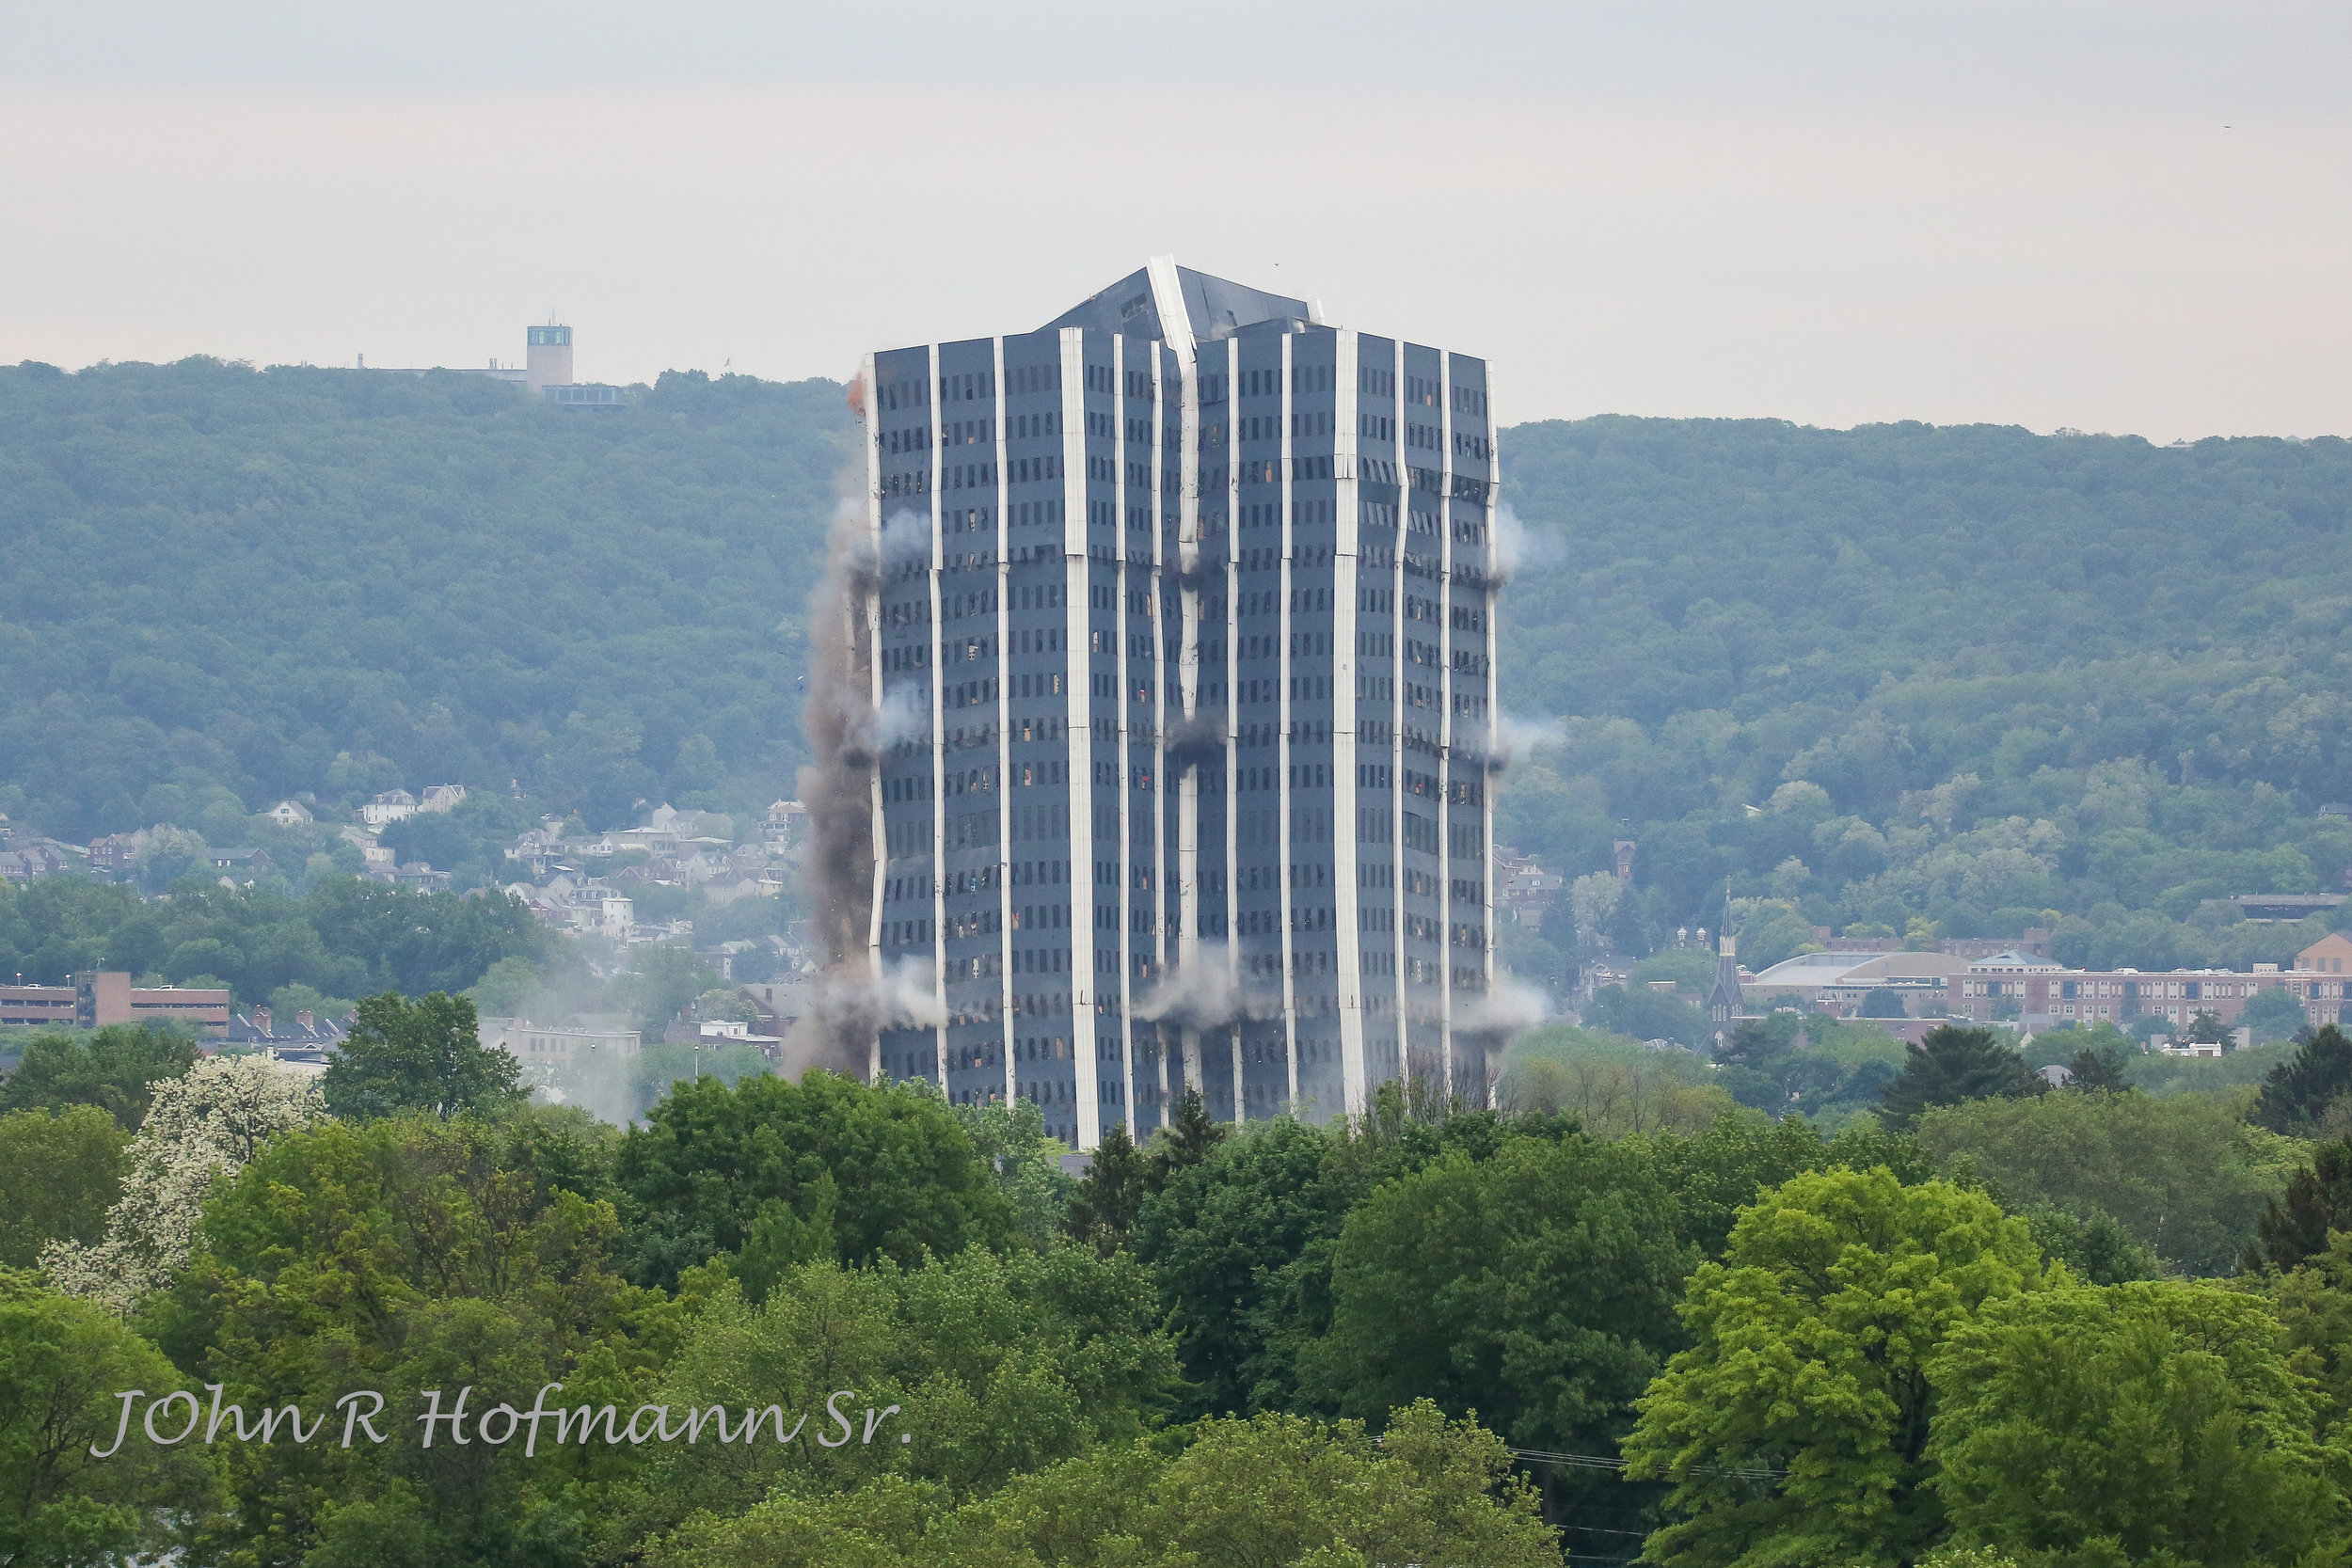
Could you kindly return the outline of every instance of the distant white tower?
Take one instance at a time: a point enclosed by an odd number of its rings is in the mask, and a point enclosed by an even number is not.
[[[534,395],[549,386],[568,386],[573,384],[572,329],[568,325],[552,325],[529,326],[525,385]]]

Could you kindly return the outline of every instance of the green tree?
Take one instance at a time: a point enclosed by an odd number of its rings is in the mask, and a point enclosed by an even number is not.
[[[1682,1318],[1695,1343],[1676,1355],[1641,1402],[1641,1418],[1625,1448],[1631,1477],[1671,1479],[1670,1523],[1647,1538],[1645,1560],[1697,1568],[1814,1562],[1894,1565],[1915,1561],[1944,1527],[1927,1448],[1935,1400],[1926,1370],[1942,1343],[1989,1302],[2042,1288],[2043,1264],[2024,1221],[2005,1216],[1989,1197],[1936,1180],[1905,1187],[1888,1171],[1838,1170],[1802,1175],[1759,1198],[1735,1226],[1724,1262],[1702,1264],[1691,1281]]]
[[[1063,1226],[1064,1233],[1105,1258],[1130,1244],[1142,1204],[1149,1192],[1149,1165],[1129,1136],[1123,1121],[1105,1132],[1094,1152],[1087,1174],[1077,1181],[1070,1196]]]
[[[2253,1043],[2258,1045],[2291,1037],[2308,1027],[2304,1002],[2282,986],[2269,986],[2260,990],[2247,1001],[2239,1016],[2239,1023],[2252,1031]]]
[[[2210,1286],[2148,1282],[2049,1291],[1991,1303],[1952,1335],[1929,1370],[1939,1397],[1929,1454],[1958,1542],[2001,1550],[2021,1565],[2191,1562],[2224,1568],[2293,1561],[2337,1536],[2341,1503],[2314,1433],[2314,1409],[2292,1370],[2279,1323],[2259,1298]]]
[[[2233,1046],[2231,1032],[2215,1011],[2208,1007],[2200,1007],[2183,1030],[2184,1038],[2193,1041],[2223,1043],[2227,1049]]]
[[[1945,1024],[1928,1032],[1918,1045],[1909,1048],[1901,1073],[1886,1085],[1881,1095],[1882,1117],[1897,1131],[1908,1130],[1920,1114],[1931,1107],[1958,1104],[1971,1100],[2025,1098],[2041,1094],[2048,1087],[1995,1030]]]
[[[1915,1133],[1921,1146],[1947,1167],[1974,1172],[2021,1207],[2046,1202],[2081,1215],[2111,1214],[2134,1243],[2190,1273],[2210,1275],[2229,1272],[2268,1199],[2282,1189],[2299,1163],[2296,1145],[2236,1119],[2228,1102],[2212,1096],[2087,1095],[2055,1094],[2029,1101],[1984,1101],[1932,1110],[1921,1117]]]
[[[950,1107],[970,1139],[975,1155],[1008,1205],[1015,1232],[1036,1246],[1043,1246],[1053,1238],[1067,1210],[1069,1195],[1075,1184],[1060,1164],[1068,1146],[1047,1132],[1041,1108],[1034,1101],[1018,1098],[1009,1101]]]
[[[163,1553],[176,1545],[174,1524],[207,1500],[209,1476],[196,1452],[147,1443],[133,1418],[134,1437],[116,1448],[116,1429],[125,1411],[119,1393],[135,1389],[153,1399],[183,1386],[175,1370],[154,1348],[98,1307],[50,1292],[28,1273],[0,1269],[0,1561],[33,1568],[71,1568]],[[159,1428],[168,1434],[176,1408]],[[131,1406],[144,1415],[144,1399]]]
[[[818,1069],[797,1083],[768,1075],[745,1077],[733,1086],[715,1079],[678,1082],[622,1143],[617,1167],[637,1249],[630,1271],[642,1283],[675,1288],[682,1271],[745,1245],[766,1206],[777,1202],[805,1221],[828,1204],[835,1257],[849,1264],[887,1257],[911,1265],[923,1256],[1010,1240],[1016,1215],[952,1109],[924,1085],[870,1086]]]
[[[1177,1102],[1176,1113],[1168,1125],[1152,1133],[1144,1146],[1149,1163],[1152,1191],[1161,1190],[1175,1172],[1201,1164],[1228,1135],[1229,1129],[1210,1117],[1199,1089],[1188,1085]]]
[[[413,1003],[389,992],[359,1001],[354,1024],[337,1059],[330,1066],[322,1085],[330,1112],[343,1117],[379,1117],[421,1110],[445,1118],[466,1113],[492,1112],[515,1106],[528,1095],[519,1085],[519,1066],[510,1053],[480,1044],[473,1002],[436,991]]]
[[[1899,1019],[1908,1015],[1901,992],[1890,988],[1877,987],[1871,989],[1866,993],[1860,1011],[1862,1017],[1879,1019]]]
[[[727,1288],[707,1296],[646,1400],[678,1408],[753,1400],[813,1417],[800,1442],[721,1449],[673,1447],[646,1455],[600,1533],[613,1546],[673,1527],[699,1509],[730,1516],[780,1491],[803,1495],[850,1491],[889,1474],[934,1484],[954,1498],[983,1494],[1067,1457],[1139,1436],[1152,1424],[1175,1381],[1175,1362],[1149,1275],[1130,1258],[1098,1259],[1083,1248],[1059,1243],[1042,1251],[974,1248],[903,1269],[889,1260],[852,1270],[828,1259],[796,1266],[757,1307]],[[822,1446],[810,1442],[831,1394],[853,1387],[861,1410],[899,1406],[877,1441]]]
[[[2310,1166],[2296,1171],[2287,1181],[2283,1193],[2271,1198],[2255,1223],[2256,1240],[2246,1248],[2242,1265],[2249,1271],[2266,1268],[2284,1273],[2301,1267],[2306,1260],[2328,1251],[2330,1233],[2352,1230],[2352,1140],[2335,1140],[2316,1147]]]
[[[1906,1185],[1931,1180],[1936,1176],[1934,1160],[1909,1136],[1886,1132],[1867,1119],[1848,1126],[1829,1139],[1801,1116],[1777,1120],[1746,1110],[1722,1117],[1692,1136],[1660,1135],[1635,1141],[1674,1200],[1677,1238],[1696,1247],[1708,1259],[1721,1259],[1740,1212],[1758,1199],[1758,1195],[1804,1173],[1839,1167],[1865,1171],[1884,1166]]]
[[[2073,1091],[2087,1093],[2118,1093],[2127,1091],[2130,1086],[2126,1079],[2126,1061],[2121,1052],[2111,1046],[2099,1050],[2087,1047],[2075,1053],[2069,1066],[2071,1076],[2066,1086]]]
[[[499,1123],[412,1114],[361,1122],[334,1122],[276,1137],[205,1209],[202,1247],[170,1289],[145,1307],[140,1322],[195,1383],[222,1383],[225,1399],[250,1413],[293,1402],[313,1418],[351,1388],[374,1388],[405,1403],[415,1389],[474,1387],[473,1412],[519,1402],[548,1382],[564,1382],[566,1401],[635,1404],[675,1334],[675,1308],[612,1272],[620,1227],[611,1204],[577,1188],[602,1188],[600,1157],[560,1119],[516,1117]],[[569,1487],[607,1485],[629,1465],[595,1449],[524,1456],[486,1445],[392,1441],[380,1448],[246,1444],[224,1455],[225,1506],[202,1522],[193,1547],[206,1558],[259,1563],[543,1563],[547,1545],[579,1527]]]
[[[2284,1332],[2295,1370],[2309,1380],[2325,1428],[2340,1446],[2345,1437],[2344,1421],[2352,1413],[2352,1231],[2331,1231],[2322,1251],[2305,1258],[2298,1268],[2261,1279]]]
[[[2021,1212],[2043,1253],[2089,1284],[2110,1285],[2157,1277],[2163,1267],[2153,1252],[2134,1239],[2113,1216],[2097,1210],[2070,1210],[2046,1201],[2026,1206]]]
[[[1207,1562],[1316,1568],[1366,1563],[1481,1564],[1486,1568],[1556,1568],[1561,1549],[1500,1438],[1469,1423],[1450,1423],[1426,1402],[1398,1412],[1376,1446],[1357,1422],[1328,1426],[1285,1414],[1199,1423],[1173,1457],[1144,1442],[1103,1448],[1014,1479],[999,1492],[949,1508],[940,1492],[888,1476],[850,1495],[818,1498],[782,1493],[736,1516],[703,1512],[661,1541],[648,1559],[653,1568],[883,1568],[914,1560],[946,1568],[1188,1568]]]
[[[2249,1116],[2257,1124],[2281,1133],[2306,1136],[2321,1121],[2330,1105],[2352,1090],[2352,1042],[2336,1024],[2327,1024],[2306,1040],[2293,1058],[2275,1067],[2265,1079]]]
[[[1374,1190],[1346,1218],[1331,1266],[1332,1326],[1305,1352],[1304,1390],[1345,1416],[1374,1421],[1422,1396],[1456,1416],[1473,1411],[1520,1447],[1600,1452],[1622,1433],[1631,1404],[1678,1339],[1673,1311],[1697,1249],[1677,1243],[1673,1202],[1638,1148],[1572,1135],[1565,1139],[1514,1138],[1483,1162],[1460,1150]]]
[[[110,1115],[94,1105],[72,1105],[59,1111],[27,1110],[0,1115],[0,1267],[22,1268],[33,1265],[43,1245],[55,1240],[94,1244],[103,1233],[107,1211],[119,1194],[127,1136]]]
[[[127,1133],[136,1132],[151,1101],[154,1082],[183,1075],[198,1058],[192,1040],[171,1030],[142,1025],[111,1025],[82,1035],[40,1033],[28,1039],[17,1067],[0,1085],[0,1112],[26,1109],[56,1109],[76,1104],[95,1105],[110,1114]]]
[[[1673,995],[1640,988],[1613,986],[1597,989],[1582,1015],[1587,1024],[1635,1039],[1665,1038],[1694,1049],[1704,1040],[1710,1027],[1707,1011]]]
[[[1350,1211],[1381,1182],[1407,1174],[1455,1148],[1482,1160],[1517,1136],[1562,1137],[1573,1126],[1547,1117],[1502,1117],[1488,1112],[1449,1114],[1444,1107],[1414,1103],[1393,1082],[1377,1091],[1368,1114],[1318,1128],[1286,1118],[1252,1124],[1217,1143],[1198,1164],[1169,1165],[1139,1212],[1134,1248],[1159,1282],[1190,1388],[1188,1408],[1195,1414],[1292,1408],[1296,1402],[1298,1358],[1328,1328],[1332,1305],[1330,1276],[1338,1237]]]

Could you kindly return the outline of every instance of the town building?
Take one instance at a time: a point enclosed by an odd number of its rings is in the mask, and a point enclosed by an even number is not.
[[[618,409],[627,402],[623,388],[605,384],[583,384],[574,381],[573,327],[552,321],[526,327],[526,356],[523,364],[501,363],[494,357],[482,367],[373,367],[377,373],[422,375],[437,372],[476,376],[515,385],[549,404],[569,409]],[[363,355],[358,356],[358,370],[369,370]]]
[[[485,1018],[478,1021],[478,1037],[485,1046],[503,1049],[526,1066],[569,1068],[594,1057],[627,1060],[642,1053],[642,1043],[639,1032],[580,1024],[540,1025],[524,1017],[508,1018]]]
[[[278,1020],[270,1006],[261,1006],[232,1016],[225,1037],[230,1044],[305,1052],[332,1052],[349,1036],[344,1023],[332,1019],[322,1019],[308,1010],[298,1010],[288,1020]]]
[[[2264,990],[2283,989],[2302,1004],[2310,1024],[2352,1022],[2352,938],[2336,932],[2302,950],[2292,969],[2258,963],[2249,972],[2212,970],[2153,972],[2069,969],[2042,955],[2012,949],[1971,958],[1934,953],[1812,953],[1784,960],[1745,981],[1741,990],[1752,1003],[1794,1002],[1849,1018],[1858,1016],[1870,990],[1890,990],[1903,1000],[1908,1017],[2014,1022],[2030,1032],[2063,1022],[2112,1022],[2121,1027],[2151,1017],[2182,1027],[2204,1011],[2233,1028],[2249,1000]]]
[[[1566,879],[1557,872],[1548,871],[1533,859],[1507,846],[1497,845],[1492,854],[1496,907],[1513,923],[1539,930],[1557,907]]]
[[[226,989],[134,986],[130,974],[122,972],[83,972],[71,975],[71,984],[60,987],[17,984],[0,987],[0,1025],[27,1024],[87,1029],[118,1024],[182,1022],[207,1037],[224,1037],[230,1031],[230,992]]]
[[[864,365],[870,518],[882,569],[870,609],[872,696],[882,714],[871,951],[883,971],[919,976],[943,1024],[886,1028],[874,1052],[877,1070],[936,1082],[960,1103],[1021,1095],[1041,1105],[1053,1132],[1083,1150],[1114,1123],[1157,1128],[1188,1085],[1225,1120],[1361,1110],[1379,1083],[1411,1074],[1476,1104],[1487,1101],[1500,1040],[1478,1028],[1492,969],[1489,871],[1496,458],[1484,360],[1326,323],[1316,306],[1192,271],[1162,257],[1034,332],[877,352]]]

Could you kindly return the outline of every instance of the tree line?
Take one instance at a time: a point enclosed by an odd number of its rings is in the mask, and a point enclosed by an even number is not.
[[[364,1001],[347,1051],[317,1084],[143,1029],[47,1038],[0,1090],[0,1260],[1,1552],[24,1564],[174,1550],[188,1563],[833,1563],[1549,1562],[1996,1564],[2316,1562],[2348,1546],[2342,1325],[2352,1310],[2352,1040],[2323,1029],[2247,1090],[2159,1097],[2130,1086],[2112,1047],[2084,1042],[2059,1088],[1988,1029],[1935,1031],[1840,1132],[1719,1103],[1645,1122],[1604,1095],[1592,1119],[1528,1094],[1476,1111],[1391,1084],[1356,1117],[1220,1125],[1195,1100],[1140,1146],[1116,1127],[1074,1180],[1033,1105],[949,1106],[923,1084],[758,1076],[679,1083],[627,1129],[531,1099],[510,1056],[482,1048],[464,998]],[[321,1412],[353,1388],[528,1409],[534,1394],[655,1427],[718,1405],[733,1431],[769,1404],[818,1419],[725,1442],[127,1442],[110,1458],[119,1388],[209,1390],[238,1409]],[[2233,1186],[2217,1157],[2263,1173]]]

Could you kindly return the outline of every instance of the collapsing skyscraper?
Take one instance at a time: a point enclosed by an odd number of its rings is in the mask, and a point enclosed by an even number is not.
[[[938,1025],[884,1027],[875,1065],[890,1078],[930,1078],[960,1103],[1020,1096],[1039,1101],[1054,1132],[1084,1149],[1120,1121],[1139,1135],[1163,1124],[1188,1085],[1221,1120],[1360,1111],[1383,1080],[1411,1077],[1476,1104],[1489,1098],[1491,1039],[1476,1031],[1493,973],[1489,875],[1496,460],[1484,361],[1324,324],[1317,308],[1181,268],[1163,257],[1035,332],[878,352],[866,364],[869,492],[880,569],[869,615],[878,727],[872,957],[879,971],[924,980]]]

